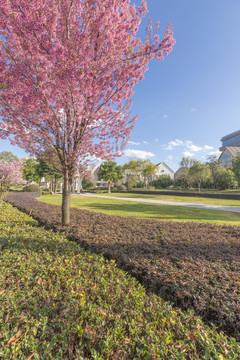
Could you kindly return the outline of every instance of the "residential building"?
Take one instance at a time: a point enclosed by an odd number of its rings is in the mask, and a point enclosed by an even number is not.
[[[159,162],[161,163],[156,164],[157,168],[155,172],[155,178],[157,178],[162,175],[166,175],[170,176],[171,179],[174,180],[174,172],[168,165],[163,162]]]
[[[222,142],[222,146],[218,149],[221,151],[223,151],[225,147],[240,147],[240,130],[236,131],[223,137],[221,140]]]
[[[226,168],[229,168],[231,165],[233,160],[239,155],[240,155],[240,146],[227,146],[223,148],[222,152],[219,157],[219,161],[220,165]]]
[[[221,153],[219,157],[219,162],[223,167],[228,168],[231,166],[232,162],[240,153],[240,130],[239,130],[222,137],[221,142],[222,140],[222,146],[218,149],[222,152]]]

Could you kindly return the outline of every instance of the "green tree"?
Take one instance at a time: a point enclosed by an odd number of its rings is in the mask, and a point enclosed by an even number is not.
[[[189,177],[191,181],[196,183],[198,187],[199,192],[201,191],[201,187],[202,183],[211,177],[211,172],[207,165],[203,164],[200,162],[196,160],[194,160],[193,165],[190,167],[189,172]]]
[[[157,168],[157,166],[153,164],[150,160],[145,160],[147,161],[143,161],[142,166],[142,170],[141,172],[144,178],[145,182],[145,183],[148,187],[151,183],[153,179],[155,172]]]
[[[117,165],[118,164],[114,161],[109,161],[111,160],[104,162],[101,166],[100,172],[99,173],[99,177],[105,181],[108,181],[108,193],[111,193],[111,185],[119,180],[121,180],[123,177],[122,167]]]
[[[40,181],[41,177],[38,173],[37,170],[38,162],[36,159],[32,158],[25,158],[23,164],[23,179],[27,181],[27,184],[34,182],[38,183]]]
[[[123,171],[125,176],[126,182],[127,183],[130,179],[135,181],[140,181],[141,172],[142,172],[143,161],[139,160],[130,160],[130,161],[122,166]]]
[[[234,172],[229,169],[227,169],[223,167],[219,167],[217,171],[217,188],[220,190],[224,190],[229,188],[233,188],[237,186],[237,182],[235,177]]]
[[[219,177],[220,172],[218,171],[220,167],[219,161],[217,156],[215,155],[209,155],[208,157],[207,155],[207,160],[206,164],[209,168],[211,172],[211,176],[213,185],[213,188],[216,190]]]
[[[186,188],[189,187],[189,180],[190,182],[189,174],[189,170],[192,165],[193,165],[194,161],[194,160],[188,157],[183,157],[180,163],[179,162],[180,167],[178,171],[177,176],[175,180],[176,185],[179,185],[181,189],[182,188]]]
[[[234,173],[235,177],[238,182],[238,185],[240,185],[240,154],[238,154],[238,155],[233,161],[232,166],[232,170]]]
[[[61,174],[47,163],[43,158],[39,158],[37,159],[36,168],[36,172],[38,176],[39,180],[40,179],[43,177],[45,177],[46,181],[49,181],[50,185],[50,192],[55,194],[56,192],[58,180],[61,178]]]
[[[10,162],[17,161],[18,159],[19,158],[10,152],[4,151],[3,151],[1,152],[0,153],[0,160],[3,160],[9,163]]]
[[[167,188],[173,184],[173,181],[169,175],[162,175],[157,178],[157,179],[152,182],[153,186],[154,186],[158,189],[165,188]]]

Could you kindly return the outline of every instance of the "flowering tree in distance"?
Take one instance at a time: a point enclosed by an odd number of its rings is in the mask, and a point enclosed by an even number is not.
[[[24,184],[25,182],[22,178],[22,172],[23,164],[22,160],[14,160],[10,162],[0,159],[0,200],[1,200],[4,194],[7,193],[10,187],[15,184]]]
[[[52,149],[57,154],[64,179],[64,187],[62,205],[62,221],[65,226],[69,223],[70,187],[79,158],[82,164],[91,156],[109,160],[118,155],[124,147],[136,120],[129,112],[134,85],[143,79],[150,60],[155,58],[160,60],[171,51],[174,41],[171,25],[167,28],[161,42],[158,33],[158,24],[154,33],[150,22],[146,30],[146,37],[144,41],[136,36],[141,21],[147,12],[146,0],[139,1],[139,6],[131,5],[129,0],[1,0],[0,9],[0,117],[1,138],[5,138],[11,135],[11,141],[27,150],[32,155],[40,156],[47,150]]]

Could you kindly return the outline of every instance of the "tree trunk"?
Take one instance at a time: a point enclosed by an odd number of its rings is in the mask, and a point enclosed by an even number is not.
[[[199,187],[198,185],[199,194],[201,191],[201,182],[199,182]]]
[[[53,190],[54,194],[56,194],[57,186],[57,184],[58,180],[56,175],[55,174],[54,181],[54,186]]]
[[[50,193],[53,194],[53,179],[54,178],[50,177]]]
[[[65,170],[64,175],[64,182],[62,196],[62,225],[65,226],[69,225],[70,221],[70,203],[71,191],[72,179],[69,175],[69,171],[67,170]]]
[[[111,191],[111,182],[108,182],[108,192],[110,195]]]

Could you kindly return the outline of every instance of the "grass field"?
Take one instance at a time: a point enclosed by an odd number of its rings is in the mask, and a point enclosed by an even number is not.
[[[120,200],[112,199],[110,195],[108,199],[104,198],[100,198],[76,196],[71,196],[71,207],[74,207],[107,214],[127,217],[144,218],[148,218],[166,221],[185,221],[207,222],[219,224],[240,225],[240,214],[211,210],[206,210],[194,208],[187,208],[175,206],[142,203],[123,200],[119,199]],[[57,195],[44,195],[37,199],[41,201],[52,204],[61,205],[61,196]],[[194,198],[188,198],[188,201]],[[208,198],[203,200],[209,200]]]
[[[223,206],[240,207],[240,200],[224,199],[207,198],[197,197],[184,196],[164,195],[159,195],[145,194],[123,193],[113,193],[109,194],[106,192],[98,195],[111,196],[124,197],[135,198],[152,199],[157,200],[182,202],[193,203],[201,204],[216,205]]]

